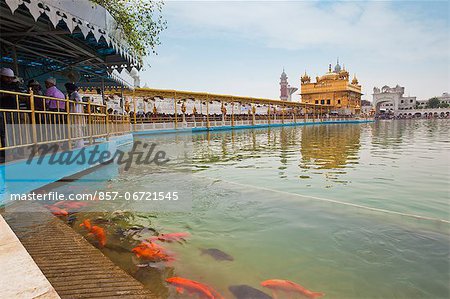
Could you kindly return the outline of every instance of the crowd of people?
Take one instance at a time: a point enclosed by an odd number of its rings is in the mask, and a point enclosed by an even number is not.
[[[78,87],[73,83],[69,82],[64,85],[66,90],[67,97],[57,86],[57,80],[53,77],[47,78],[44,83],[45,87],[45,91],[37,80],[33,79],[29,80],[26,87],[22,79],[15,75],[13,70],[9,68],[0,68],[0,149],[9,146],[6,136],[8,134],[7,130],[7,126],[13,124],[27,124],[31,118],[23,119],[24,113],[15,112],[14,110],[31,110],[30,96],[22,96],[7,92],[11,92],[28,94],[32,91],[34,95],[34,111],[67,112],[67,104],[66,98],[70,100],[69,113],[83,113],[82,98],[78,92]],[[56,124],[64,123],[65,116],[51,118],[45,119],[45,123]],[[0,160],[3,160],[5,155],[4,150],[0,150]],[[36,124],[43,122],[42,117],[36,117]],[[38,115],[45,117],[43,113]]]
[[[40,83],[34,79],[29,80],[27,85],[24,86],[23,80],[14,74],[14,71],[8,68],[1,68],[0,73],[0,90],[23,93],[27,93],[31,90],[33,91],[34,95],[54,98],[56,99],[46,99],[44,105],[44,99],[40,97],[37,97],[34,102],[34,106],[35,110],[41,110],[52,111],[66,112],[65,94],[59,89],[58,90],[56,78],[50,77],[44,81],[46,90],[44,92]],[[14,95],[2,93],[0,96],[0,109],[30,109],[29,98],[19,98],[18,102]],[[81,102],[82,98],[78,92],[78,87],[73,83],[69,82],[65,84],[66,91],[69,99],[76,102]],[[74,105],[73,111],[79,110],[79,105]],[[61,101],[55,100],[57,99],[61,99]]]

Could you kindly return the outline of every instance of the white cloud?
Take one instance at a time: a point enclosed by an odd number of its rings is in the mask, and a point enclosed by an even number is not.
[[[448,39],[448,28],[445,22],[431,19],[427,20],[417,20],[406,12],[397,11],[390,2],[340,2],[336,3],[298,2],[248,2],[170,2],[166,11],[171,18],[186,24],[184,34],[210,33],[215,35],[228,32],[243,38],[263,41],[266,46],[294,50],[310,48],[333,47],[350,51],[362,51],[371,53],[379,58],[398,59],[411,61],[426,59],[432,57],[449,58],[448,48],[442,46],[441,42]]]

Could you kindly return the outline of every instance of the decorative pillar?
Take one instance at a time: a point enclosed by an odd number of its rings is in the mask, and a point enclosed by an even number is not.
[[[207,115],[206,116],[207,124],[207,128],[210,128],[209,115],[209,98],[207,94],[206,104],[207,112],[206,110]]]
[[[174,93],[174,108],[175,124],[175,128],[176,130],[178,125],[177,114],[178,113],[177,110],[176,94],[176,90]]]
[[[221,105],[222,121],[222,126],[225,126],[225,119],[227,111],[227,110],[224,105],[223,101],[221,101]]]
[[[252,116],[252,125],[255,125],[255,120],[256,106],[255,108],[254,103],[251,104]]]
[[[230,104],[232,104],[232,109],[231,122],[231,126],[234,127],[234,101]]]
[[[184,127],[188,126],[187,125],[185,113],[186,113],[186,106],[184,101],[183,100],[181,108],[182,116],[182,122]]]
[[[197,110],[195,106],[196,102],[195,98],[194,100],[194,106],[192,111],[193,115],[194,128],[195,126],[196,128],[196,116]]]

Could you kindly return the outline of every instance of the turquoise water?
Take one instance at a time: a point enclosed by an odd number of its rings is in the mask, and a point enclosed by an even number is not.
[[[108,231],[108,245],[102,249],[105,254],[163,298],[178,298],[173,289],[164,283],[164,279],[175,275],[200,281],[214,288],[226,298],[234,298],[228,290],[229,285],[246,284],[271,294],[259,284],[265,279],[289,279],[311,290],[325,293],[325,298],[449,298],[450,265],[449,182],[450,122],[446,120],[406,120],[402,121],[383,121],[367,124],[320,125],[252,130],[243,130],[193,135],[192,183],[193,205],[191,212],[169,213],[136,213],[129,215],[99,215]],[[188,232],[192,235],[185,244],[172,243],[164,245],[176,255],[176,261],[166,265],[155,264],[148,267],[136,267],[138,262],[129,251],[141,241],[155,232]],[[126,189],[126,185],[138,180],[142,184],[154,181],[154,174],[134,169],[121,173],[108,183],[111,190]],[[217,248],[234,257],[234,261],[218,261],[200,251],[206,248]],[[138,226],[139,234],[123,236],[123,227]],[[85,218],[95,219],[99,214],[79,214],[75,225]],[[98,183],[93,188],[100,188]]]

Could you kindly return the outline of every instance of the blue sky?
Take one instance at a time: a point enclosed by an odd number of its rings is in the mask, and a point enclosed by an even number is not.
[[[335,64],[337,56],[352,76],[356,74],[363,87],[364,99],[371,100],[372,87],[398,84],[406,87],[406,93],[423,100],[450,91],[450,54],[449,1],[436,2],[402,1],[389,2],[381,1],[374,2],[262,1],[227,2],[217,1],[167,1],[163,13],[169,26],[161,35],[162,44],[157,49],[158,55],[147,57],[149,66],[142,74],[142,84],[154,88],[178,89],[271,98],[279,98],[279,77],[284,66],[291,85],[299,88],[301,75],[306,71],[313,78],[326,72],[329,63]],[[299,95],[295,95],[294,99],[299,99]]]

